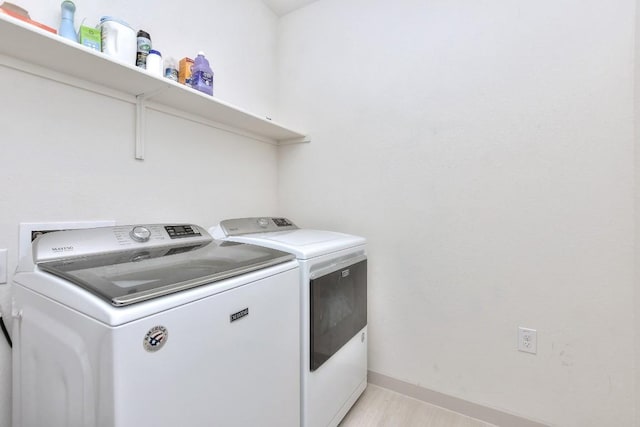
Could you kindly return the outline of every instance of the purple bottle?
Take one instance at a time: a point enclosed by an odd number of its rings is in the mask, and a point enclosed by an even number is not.
[[[192,65],[191,86],[195,89],[213,96],[213,72],[208,61],[205,57],[203,52],[199,52],[194,61],[194,65]]]

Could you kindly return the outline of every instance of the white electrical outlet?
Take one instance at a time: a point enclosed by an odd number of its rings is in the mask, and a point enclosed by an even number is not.
[[[522,327],[518,327],[518,350],[524,352],[535,354],[537,353],[537,330]]]

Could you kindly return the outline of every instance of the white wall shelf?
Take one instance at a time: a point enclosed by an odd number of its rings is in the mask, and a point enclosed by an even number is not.
[[[304,133],[292,130],[277,123],[170,80],[152,75],[138,68],[9,16],[0,13],[0,64],[26,72],[136,104],[136,158],[144,159],[144,112],[146,107],[276,145],[305,142],[310,142]]]

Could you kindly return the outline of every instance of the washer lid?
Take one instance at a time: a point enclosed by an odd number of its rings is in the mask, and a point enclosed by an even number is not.
[[[231,242],[212,242],[146,248],[41,262],[36,265],[39,269],[67,280],[98,296],[116,306],[124,306],[229,278],[291,260],[294,256],[273,249]]]
[[[275,232],[248,234],[228,237],[228,240],[258,245],[294,254],[299,259],[307,259],[316,257],[357,246],[361,246],[366,244],[366,240],[362,237],[336,232],[310,229],[295,229],[295,230]]]

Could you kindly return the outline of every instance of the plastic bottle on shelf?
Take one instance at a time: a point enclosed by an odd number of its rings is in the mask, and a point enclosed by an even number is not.
[[[78,43],[78,36],[75,30],[74,25],[74,16],[76,9],[75,5],[72,1],[66,0],[61,3],[61,18],[60,25],[58,30],[58,34],[63,37],[74,41]]]
[[[136,66],[142,68],[146,68],[146,59],[148,54],[152,47],[151,37],[148,33],[140,29],[137,34],[137,45]]]
[[[167,57],[164,61],[164,70],[163,74],[165,78],[178,82],[179,76],[176,60],[172,57]]]
[[[194,65],[192,66],[191,85],[193,88],[213,96],[213,72],[203,52],[199,52],[194,61]]]
[[[156,50],[151,49],[148,54],[146,60],[146,70],[152,74],[159,76],[163,76],[163,62],[161,52]]]
[[[101,44],[102,52],[134,66],[136,63],[136,31],[126,22],[116,18],[108,16],[103,16],[100,20],[99,28],[101,32]]]

